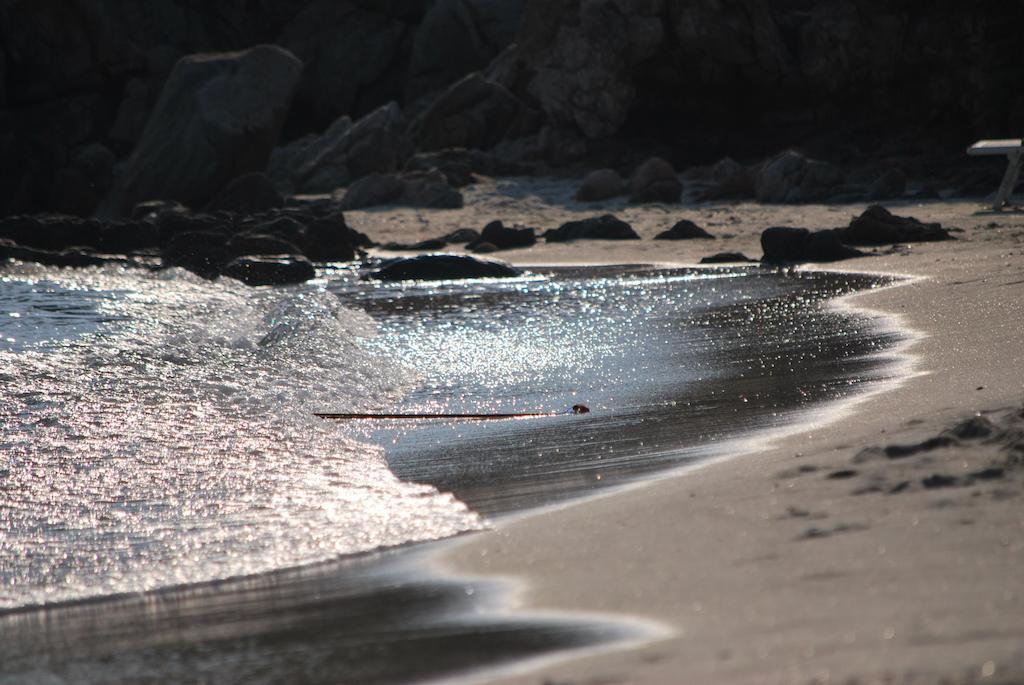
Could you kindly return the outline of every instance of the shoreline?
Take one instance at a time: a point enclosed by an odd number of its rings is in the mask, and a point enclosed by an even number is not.
[[[523,578],[530,588],[522,606],[607,611],[660,620],[677,627],[680,636],[638,648],[574,660],[492,682],[512,683],[565,682],[822,682],[889,677],[894,683],[941,677],[991,680],[990,676],[1021,677],[1024,664],[1024,583],[1014,571],[1024,562],[1024,520],[1001,500],[970,508],[974,524],[950,522],[965,493],[916,493],[876,503],[850,494],[848,480],[821,478],[780,481],[776,474],[787,467],[813,462],[818,471],[840,472],[860,448],[912,441],[936,434],[973,413],[1022,403],[1024,351],[1018,336],[1022,310],[1021,239],[979,242],[972,234],[986,229],[974,225],[961,240],[945,244],[917,244],[910,251],[839,264],[835,270],[906,275],[912,278],[892,287],[848,295],[842,302],[899,318],[917,334],[909,348],[918,368],[899,383],[858,403],[850,415],[821,429],[803,430],[747,457],[722,460],[679,476],[654,480],[639,489],[503,525],[462,542],[438,562],[459,572],[499,573]],[[930,525],[954,566],[975,558],[984,570],[968,582],[955,568],[946,574],[922,533]],[[944,214],[957,211],[957,203],[932,203]],[[987,283],[1008,289],[991,298]],[[1022,224],[1019,215],[1007,214],[1011,229]],[[975,225],[993,217],[987,213],[971,215]],[[606,544],[599,550],[583,541],[596,539]],[[750,545],[759,552],[742,554],[737,547]],[[991,598],[979,610],[978,592]],[[955,634],[973,636],[958,645]],[[955,504],[932,504],[950,498]]]
[[[838,414],[776,434],[769,446],[670,470],[629,485],[499,520],[495,528],[477,535],[432,543],[431,562],[444,570],[441,579],[479,579],[479,584],[515,589],[491,616],[524,625],[537,616],[670,626],[675,636],[627,647],[615,645],[534,658],[445,678],[445,682],[818,682],[889,678],[893,682],[917,682],[916,678],[1018,676],[1024,671],[1024,584],[1012,573],[1024,559],[1024,519],[1012,508],[1019,503],[1019,472],[999,497],[983,488],[923,492],[916,484],[898,497],[862,487],[888,469],[857,461],[870,448],[933,438],[976,410],[1021,405],[1024,389],[1020,320],[1024,320],[1024,220],[1010,213],[999,226],[990,213],[963,214],[974,203],[941,201],[921,204],[894,203],[897,212],[949,225],[967,219],[959,241],[880,250],[870,258],[803,269],[907,277],[897,284],[831,299],[827,307],[867,312],[916,335],[889,355],[914,357],[904,378],[843,401]],[[702,253],[739,250],[756,257],[759,232],[765,225],[831,226],[862,210],[860,206],[762,206],[757,204],[593,207],[567,201],[573,182],[540,179],[537,185],[555,189],[550,196],[519,204],[495,184],[481,183],[475,203],[459,211],[402,209],[350,213],[356,226],[381,241],[437,235],[457,223],[479,225],[502,214],[533,216],[533,225],[549,226],[567,218],[620,210],[646,240],[625,242],[597,241],[531,247],[492,255],[525,266],[555,263],[693,265]],[[716,241],[651,242],[651,234],[678,218],[717,217],[732,228]],[[947,469],[950,455],[928,453],[936,469]],[[906,471],[912,460],[891,466]]]

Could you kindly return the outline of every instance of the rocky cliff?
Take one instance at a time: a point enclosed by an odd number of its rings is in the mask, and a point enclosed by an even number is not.
[[[90,215],[111,188],[116,162],[127,160],[139,142],[172,69],[181,58],[194,53],[237,51],[261,44],[280,45],[304,65],[280,133],[281,143],[323,131],[345,114],[355,120],[392,101],[400,106],[412,140],[425,150],[453,142],[491,147],[508,162],[541,160],[557,165],[639,145],[659,150],[679,168],[729,155],[747,160],[795,145],[834,161],[958,151],[975,137],[1024,136],[1024,69],[1020,55],[1021,4],[901,0],[241,0],[205,4],[177,0],[9,0],[0,5],[0,215],[45,210]]]

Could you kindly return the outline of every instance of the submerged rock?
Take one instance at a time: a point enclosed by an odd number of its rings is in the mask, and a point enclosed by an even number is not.
[[[698,239],[714,239],[714,236],[690,220],[683,219],[678,222],[669,229],[660,233],[654,237],[655,240],[675,240]]]
[[[397,260],[386,265],[368,275],[369,279],[390,281],[411,280],[453,280],[475,278],[487,278],[512,277],[521,275],[521,271],[503,262],[483,260],[463,255],[438,254],[440,255],[427,255]]]
[[[223,275],[240,280],[250,286],[294,284],[304,282],[315,277],[315,270],[312,264],[306,259],[300,256],[259,255],[236,258],[227,264],[222,271]]]
[[[187,231],[174,235],[161,246],[161,259],[165,267],[177,266],[187,269],[203,278],[214,279],[219,276],[222,266],[228,261],[229,253],[226,246],[227,235],[219,232],[205,231]]]
[[[629,224],[610,214],[600,216],[577,221],[567,222],[558,228],[547,231],[544,235],[546,242],[564,242],[582,239],[622,240],[639,240],[640,237]]]

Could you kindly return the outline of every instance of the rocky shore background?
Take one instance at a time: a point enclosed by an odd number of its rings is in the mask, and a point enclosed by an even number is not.
[[[156,0],[142,5],[121,0],[15,0],[0,7],[0,217],[19,217],[0,226],[6,255],[54,263],[89,262],[80,252],[55,256],[25,252],[26,247],[66,252],[70,246],[119,253],[159,247],[165,262],[193,267],[194,260],[216,262],[218,272],[237,256],[285,253],[325,259],[349,259],[365,240],[345,227],[341,212],[380,204],[456,209],[463,201],[460,189],[482,176],[557,174],[587,176],[575,198],[586,203],[626,194],[635,203],[746,199],[767,203],[839,202],[985,195],[995,189],[1003,170],[997,159],[966,160],[962,149],[977,137],[1019,136],[1024,128],[1024,68],[1019,59],[1019,29],[1024,7],[989,3],[768,0],[368,0],[196,3]],[[184,232],[189,251],[203,232],[216,257],[185,255],[167,241]],[[289,264],[290,281],[312,272],[309,266]]]

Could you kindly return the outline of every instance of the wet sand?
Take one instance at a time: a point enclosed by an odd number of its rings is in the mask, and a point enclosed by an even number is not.
[[[458,571],[518,577],[526,583],[520,609],[622,614],[661,622],[672,631],[671,637],[636,647],[530,668],[492,683],[632,683],[1019,682],[1024,676],[1024,528],[1019,439],[1024,388],[1024,214],[980,212],[978,201],[889,203],[893,212],[962,229],[955,241],[879,249],[877,256],[839,263],[833,268],[911,276],[905,284],[844,299],[839,306],[862,308],[888,316],[913,333],[905,377],[841,414],[823,415],[815,427],[762,444],[732,458],[620,493],[499,525],[495,530],[466,539],[436,560],[440,566]],[[686,205],[679,207],[582,206],[570,201],[572,183],[538,181],[500,182],[473,190],[467,212],[352,212],[350,222],[379,241],[433,238],[455,227],[479,227],[494,217],[550,229],[565,219],[611,211],[633,224],[645,239],[685,217],[721,237],[714,241],[584,242],[506,251],[496,256],[517,263],[691,263],[712,252],[738,250],[757,258],[759,232],[771,224],[823,228],[844,225],[865,206]],[[980,412],[997,427],[988,437],[961,437],[932,449],[922,449]],[[891,446],[910,454],[893,460],[884,455]]]

